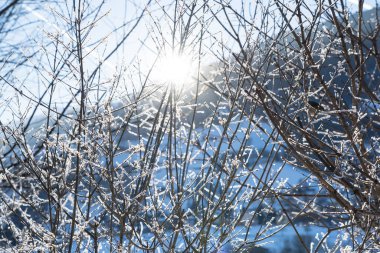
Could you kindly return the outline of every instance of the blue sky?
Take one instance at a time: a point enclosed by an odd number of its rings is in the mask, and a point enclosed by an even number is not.
[[[130,1],[111,0],[106,1],[101,13],[101,17],[94,27],[90,35],[86,40],[84,51],[87,55],[85,63],[86,74],[90,73],[101,60],[103,62],[101,83],[105,83],[101,89],[108,90],[115,76],[122,72],[126,83],[118,88],[117,93],[122,96],[139,87],[142,78],[152,67],[158,55],[179,45],[180,35],[177,29],[174,44],[172,39],[174,6],[170,0],[158,1],[152,1],[140,23],[124,43],[119,53],[104,61],[104,59],[114,47],[133,27],[146,5],[146,1]],[[14,50],[24,56],[28,55],[34,51],[41,51],[41,57],[29,59],[28,65],[38,67],[52,56],[48,52],[44,53],[47,44],[52,42],[55,35],[59,34],[63,44],[69,45],[73,40],[73,33],[68,31],[65,16],[74,14],[63,5],[59,6],[47,2],[43,4],[42,8],[36,9],[34,5],[23,5],[26,13],[21,22],[25,23],[37,21],[33,24],[20,29],[18,33],[8,39],[8,44],[18,45]],[[215,53],[219,54],[227,48],[233,52],[238,50],[237,43],[229,36],[215,19],[211,19],[212,13],[208,12],[205,16],[205,33],[203,39],[201,62],[206,65],[218,62]],[[21,72],[16,70],[13,74],[15,86],[29,96],[37,100],[48,85],[51,73],[44,71],[37,73],[31,69],[29,73],[23,67]],[[10,116],[19,110],[21,114],[30,106],[34,106],[25,97],[15,98],[16,91],[6,85],[1,88],[2,98],[2,103],[0,103],[0,112],[3,122],[15,120]],[[201,21],[193,22],[193,29],[187,41],[185,51],[196,52],[192,57],[196,60],[199,47],[199,43],[193,43],[199,36]],[[73,91],[66,87],[58,87],[53,96],[57,107],[64,105],[72,96]],[[228,2],[237,10],[244,9],[248,16],[252,10],[252,1],[233,0]],[[369,9],[375,6],[377,0],[365,0],[365,9]],[[349,5],[354,13],[357,9],[357,0],[348,0]],[[124,22],[128,22],[125,27],[113,32],[113,30],[121,26]],[[220,5],[210,0],[210,6],[216,8]],[[227,22],[219,12],[218,16],[222,22]],[[100,1],[90,1],[94,6]],[[69,85],[76,86],[75,82]],[[309,1],[311,6],[314,1]],[[166,14],[162,11],[165,7]]]

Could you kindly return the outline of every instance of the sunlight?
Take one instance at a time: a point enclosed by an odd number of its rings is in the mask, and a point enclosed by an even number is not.
[[[174,54],[170,54],[162,57],[159,61],[154,74],[154,79],[160,82],[173,85],[177,87],[181,87],[185,84],[190,82],[195,71],[194,63],[192,59],[189,55],[181,54],[183,55]]]

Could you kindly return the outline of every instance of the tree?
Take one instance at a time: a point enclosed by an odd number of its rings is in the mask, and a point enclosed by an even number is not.
[[[300,251],[313,252],[345,250],[372,251],[379,249],[379,133],[379,82],[378,38],[379,30],[378,7],[365,12],[364,1],[359,1],[358,11],[353,13],[345,2],[333,0],[256,2],[252,4],[223,1],[150,1],[129,3],[78,0],[62,2],[7,1],[0,9],[1,82],[4,86],[0,137],[3,143],[1,161],[0,235],[0,247],[7,251],[40,250],[56,252],[63,251],[173,252],[274,251],[268,243],[289,232]],[[187,60],[194,67],[187,71]],[[173,65],[167,58],[177,59]]]
[[[378,48],[378,10],[363,12],[363,1],[359,1],[359,12],[351,15],[346,6],[336,2],[318,2],[314,9],[302,2],[298,2],[294,10],[288,10],[283,3],[274,2],[282,22],[274,40],[268,36],[266,44],[272,46],[265,48],[264,58],[259,58],[250,50],[245,50],[237,60],[244,68],[243,72],[250,76],[253,84],[246,87],[248,95],[263,107],[274,128],[281,137],[285,149],[292,159],[291,163],[308,171],[315,177],[318,185],[338,204],[339,208],[331,206],[330,211],[338,215],[330,217],[335,221],[342,220],[341,227],[353,226],[363,236],[354,248],[361,250],[378,246],[378,221],[380,190],[378,167],[378,159],[379,97],[377,52]],[[269,66],[269,71],[260,72],[256,62],[251,63],[249,59],[255,59],[260,66]],[[292,19],[297,19],[297,28],[292,23]],[[329,206],[324,206],[327,212]]]

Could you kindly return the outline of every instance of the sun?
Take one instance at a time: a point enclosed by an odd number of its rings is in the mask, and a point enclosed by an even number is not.
[[[162,56],[157,63],[154,75],[154,79],[159,82],[177,87],[181,87],[185,84],[191,82],[195,70],[194,65],[194,61],[190,55],[182,54],[178,54],[173,53],[167,54]]]

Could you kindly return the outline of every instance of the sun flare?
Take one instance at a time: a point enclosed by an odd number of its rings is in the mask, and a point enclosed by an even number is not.
[[[155,72],[155,79],[159,82],[176,86],[182,86],[187,83],[191,81],[194,70],[194,63],[192,59],[189,55],[181,54],[183,55],[174,54],[170,54],[162,57],[159,61]]]

